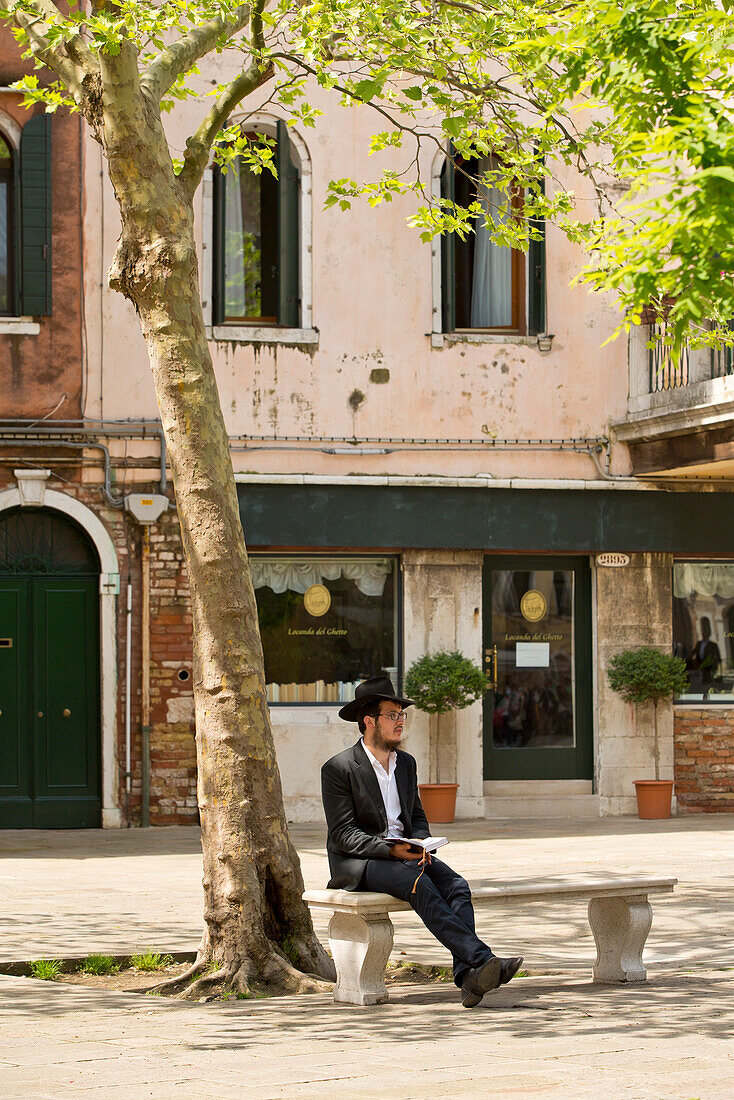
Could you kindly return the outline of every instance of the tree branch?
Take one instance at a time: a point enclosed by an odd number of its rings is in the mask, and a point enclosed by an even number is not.
[[[184,166],[179,176],[179,180],[189,195],[193,195],[200,182],[207,164],[214,140],[229,116],[241,100],[268,80],[273,74],[272,65],[265,69],[258,63],[254,63],[226,87],[193,135],[187,141],[184,156]]]
[[[59,77],[69,90],[77,102],[81,103],[84,97],[83,84],[84,78],[98,71],[98,65],[81,35],[76,34],[62,44],[55,46],[50,46],[44,27],[58,21],[63,23],[63,17],[56,5],[48,0],[28,0],[23,11],[15,8],[11,0],[0,0],[0,9],[10,11],[15,22],[27,35],[32,54]]]
[[[207,164],[213,143],[221,128],[240,101],[273,76],[274,68],[271,61],[264,62],[259,55],[264,48],[262,12],[268,0],[256,0],[252,7],[251,22],[252,48],[257,55],[247,69],[227,85],[195,132],[187,141],[184,156],[184,166],[178,178],[189,196],[193,195],[200,182]]]
[[[160,53],[150,64],[141,79],[141,85],[158,103],[178,77],[189,70],[199,59],[209,53],[220,40],[229,40],[247,25],[251,12],[249,4],[243,4],[236,8],[233,18],[216,18],[194,28],[182,38]]]

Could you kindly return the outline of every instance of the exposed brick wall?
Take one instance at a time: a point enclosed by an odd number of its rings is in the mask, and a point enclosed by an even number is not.
[[[719,812],[734,812],[734,710],[720,708],[688,708],[676,707],[674,723],[675,751],[675,789],[680,813]]]
[[[152,528],[150,537],[151,559],[150,643],[151,647],[151,825],[195,824],[198,820],[196,794],[196,765],[192,662],[192,621],[188,578],[185,570],[177,514],[172,509]]]
[[[192,635],[189,585],[184,565],[177,513],[174,506],[151,528],[150,642],[151,646],[150,825],[197,824],[195,735],[193,706]],[[120,594],[117,601],[117,757],[119,805],[124,823],[139,824],[141,812],[141,580],[142,530],[129,514],[107,504],[98,486],[74,484],[67,478],[71,470],[65,467],[63,481],[52,474],[47,486],[76,498],[97,515],[114,541],[120,573]],[[131,793],[125,790],[126,590],[129,576],[133,586],[131,683]],[[0,489],[17,486],[11,466],[0,464]],[[138,491],[157,491],[154,485],[137,484]],[[43,466],[43,455],[34,451],[34,461]],[[179,672],[188,673],[188,678],[179,679]]]

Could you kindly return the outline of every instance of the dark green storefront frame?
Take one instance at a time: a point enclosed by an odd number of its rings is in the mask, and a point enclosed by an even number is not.
[[[638,552],[669,552],[688,555],[731,556],[734,552],[734,494],[610,489],[567,490],[421,486],[253,484],[238,484],[240,513],[249,547],[336,549],[474,549],[503,552],[593,553],[603,551]]]

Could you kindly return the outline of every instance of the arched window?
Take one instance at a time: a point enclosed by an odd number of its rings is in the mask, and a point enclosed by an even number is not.
[[[272,129],[276,141],[275,156],[277,179],[266,169],[256,175],[241,157],[224,172],[214,170],[214,225],[213,320],[215,325],[238,325],[299,327],[301,320],[299,284],[299,252],[300,240],[299,207],[300,175],[298,162],[284,122],[280,121]]]
[[[14,156],[12,148],[0,133],[0,315],[12,315],[14,311],[15,220]]]
[[[483,223],[478,222],[475,231],[464,240],[454,234],[444,234],[441,243],[442,304],[442,327],[444,332],[473,330],[512,334],[536,334],[545,330],[545,240],[530,242],[528,253],[495,243]],[[522,214],[523,197],[520,191],[510,195],[481,181],[496,165],[495,157],[464,159],[456,156],[445,161],[441,176],[441,194],[464,208],[478,201],[488,220],[499,225]],[[542,223],[535,224],[543,230]]]

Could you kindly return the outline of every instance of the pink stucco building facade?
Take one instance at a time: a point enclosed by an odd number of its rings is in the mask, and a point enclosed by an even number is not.
[[[604,669],[613,652],[643,643],[678,650],[690,664],[690,692],[662,715],[662,774],[679,779],[678,810],[730,809],[734,700],[734,515],[728,491],[734,457],[728,435],[734,388],[728,353],[695,353],[672,365],[650,347],[647,325],[611,340],[620,320],[613,301],[571,283],[584,258],[552,225],[528,257],[492,248],[488,241],[423,244],[407,223],[415,196],[372,209],[365,202],[346,212],[323,207],[330,178],[374,178],[369,110],[343,109],[314,93],[323,113],[314,129],[285,128],[273,109],[244,104],[241,124],[274,137],[283,166],[278,183],[209,171],[196,200],[202,295],[260,611],[271,710],[288,814],[294,820],[320,819],[319,764],[355,737],[336,713],[359,679],[386,670],[399,685],[411,662],[426,652],[457,649],[486,668],[489,688],[483,699],[443,722],[438,762],[443,780],[459,782],[457,813],[464,817],[616,814],[634,812],[634,779],[652,775],[652,716],[633,712],[609,692]],[[15,694],[0,785],[0,827],[196,822],[195,763],[188,588],[147,356],[133,309],[105,285],[120,226],[99,149],[90,139],[58,140],[77,125],[61,113],[53,118],[49,166],[79,173],[81,201],[73,218],[64,196],[49,192],[49,254],[67,259],[48,273],[53,292],[46,313],[22,314],[17,298],[0,318],[0,356],[9,363],[0,411],[0,573],[6,682]],[[0,91],[0,132],[14,156],[21,156],[17,98]],[[422,152],[421,174],[435,194],[448,187],[445,156],[433,147]],[[418,712],[405,740],[428,778],[429,722]],[[55,658],[68,616],[79,622],[76,665]],[[183,147],[194,108],[183,104],[169,119],[172,146]],[[717,758],[697,754],[697,715],[703,715],[700,744],[715,733]],[[85,680],[85,694],[66,699],[68,680]],[[72,745],[68,768],[53,745]],[[466,163],[464,187],[482,167]],[[591,198],[577,179],[579,209]],[[145,515],[148,499],[169,508]],[[5,85],[18,74],[8,58]]]

